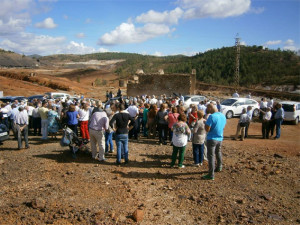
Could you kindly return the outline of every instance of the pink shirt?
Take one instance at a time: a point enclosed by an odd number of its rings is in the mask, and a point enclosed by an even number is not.
[[[178,122],[179,113],[169,113],[168,116],[168,127],[171,128],[172,128],[175,123]]]

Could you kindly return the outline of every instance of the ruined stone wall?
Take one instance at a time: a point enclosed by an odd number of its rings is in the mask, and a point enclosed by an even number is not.
[[[174,93],[180,93],[184,95],[190,94],[194,94],[195,86],[195,82],[192,75],[188,74],[166,74],[162,75],[156,74],[148,74],[144,75],[138,75],[138,83],[129,83],[127,86],[127,95],[132,96],[147,94],[148,95],[163,95],[161,94],[171,95]]]

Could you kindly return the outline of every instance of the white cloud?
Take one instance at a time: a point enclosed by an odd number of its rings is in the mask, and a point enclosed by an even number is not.
[[[106,45],[126,44],[131,43],[138,43],[143,42],[149,39],[154,38],[158,36],[164,35],[172,31],[170,29],[167,25],[161,24],[151,24],[153,23],[146,24],[142,27],[135,27],[135,25],[131,23],[131,24],[127,23],[123,23],[114,30],[109,33],[104,34],[99,40],[99,44]]]
[[[84,43],[78,43],[74,41],[71,41],[67,46],[62,48],[61,53],[66,53],[66,54],[70,53],[75,54],[85,54],[92,53],[96,52],[95,48],[84,45]]]
[[[39,28],[52,29],[57,27],[57,24],[55,24],[52,18],[49,17],[47,18],[43,21],[35,24],[35,27]]]
[[[184,17],[188,19],[194,19],[208,17],[219,18],[223,18],[242,15],[243,14],[247,12],[250,8],[251,2],[251,0],[178,0],[178,4],[184,8],[186,10],[184,14]]]
[[[158,51],[154,52],[155,53],[152,55],[157,56],[159,57],[164,56],[164,54]]]
[[[26,11],[28,10],[33,6],[34,2],[33,0],[1,0],[0,15],[0,36],[5,36],[19,32],[24,31],[26,27],[26,26],[30,25],[31,21],[29,13]]]
[[[294,40],[290,39],[289,39],[285,42],[285,46],[283,48],[284,50],[297,51],[300,49],[296,47]]]
[[[78,38],[84,38],[85,36],[85,34],[83,33],[77,33],[76,36]]]
[[[288,39],[285,43],[286,45],[290,45],[288,46],[294,45],[294,40],[290,39]]]
[[[0,42],[0,47],[2,48],[11,50],[19,53],[30,54],[54,54],[59,53],[59,50],[65,41],[65,37],[53,37],[46,35],[37,35],[30,33],[21,32],[16,35],[12,36],[11,35],[9,39],[5,39]]]
[[[293,45],[288,45],[283,47],[284,50],[297,51],[297,47]]]
[[[269,41],[264,44],[268,46],[272,45],[276,45],[281,44],[282,41],[280,40],[272,40],[274,41]]]
[[[105,52],[109,52],[109,50],[105,48],[102,48],[102,47],[98,49],[98,52],[104,53]]]
[[[180,8],[178,7],[171,11],[158,12],[151,10],[146,13],[141,14],[141,15],[136,17],[136,22],[141,23],[153,23],[172,24],[177,24],[179,19],[181,18],[183,14],[183,10]]]

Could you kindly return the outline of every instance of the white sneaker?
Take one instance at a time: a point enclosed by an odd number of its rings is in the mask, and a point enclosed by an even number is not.
[[[199,164],[193,164],[194,167],[199,167]]]
[[[183,165],[178,168],[185,168],[185,165]]]

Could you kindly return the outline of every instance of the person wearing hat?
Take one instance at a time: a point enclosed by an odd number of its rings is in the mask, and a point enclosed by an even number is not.
[[[15,116],[14,120],[15,126],[17,133],[18,145],[18,149],[21,149],[22,145],[22,135],[24,136],[25,146],[26,150],[27,149],[29,148],[28,139],[28,124],[29,124],[27,111],[21,106],[18,108],[19,111]]]

